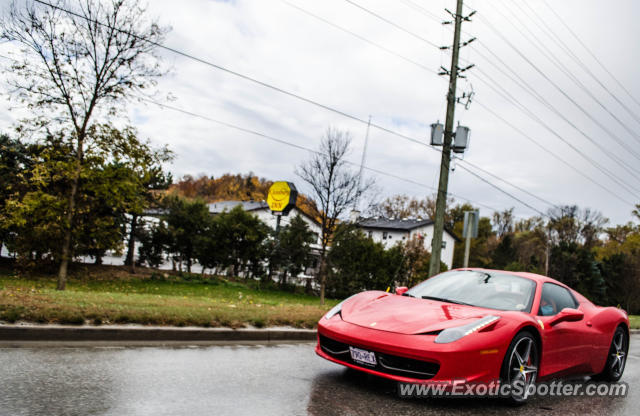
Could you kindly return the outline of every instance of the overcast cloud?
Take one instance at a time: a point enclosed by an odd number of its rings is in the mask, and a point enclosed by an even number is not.
[[[166,45],[354,115],[427,142],[431,123],[444,120],[446,80],[317,20],[280,0],[190,1],[152,0],[148,10],[164,24],[172,26]],[[477,64],[459,84],[459,95],[474,88],[476,100],[467,111],[461,105],[456,108],[456,121],[471,128],[471,147],[464,159],[555,204],[573,204],[598,209],[615,223],[628,222],[632,208],[551,156],[486,110],[490,108],[586,175],[629,202],[640,203],[640,191],[634,195],[598,171],[552,133],[530,119],[478,79],[482,71],[493,77],[554,131],[633,186],[640,189],[639,180],[600,151],[582,135],[507,78],[477,53],[490,54],[477,42],[461,50],[463,61]],[[640,125],[554,42],[543,34],[527,4],[554,30],[620,100],[640,115],[640,106],[627,96],[567,31],[541,0],[467,0],[468,11],[477,10],[472,23],[465,23],[463,41],[473,36],[495,53],[579,128],[636,171],[640,163],[629,151],[640,153],[640,140],[627,131],[517,30],[531,30],[546,48],[541,50],[553,53],[606,107],[636,133]],[[349,130],[353,136],[352,161],[359,163],[367,126],[164,50],[160,53],[173,71],[159,83],[160,92],[177,97],[170,105],[315,149],[325,129],[330,125]],[[295,167],[308,156],[307,152],[150,104],[132,104],[129,109],[130,122],[156,144],[168,144],[178,155],[171,168],[175,176],[251,172],[270,179],[292,180],[304,193],[307,189],[294,174]],[[640,60],[637,20],[640,16],[638,1],[546,0],[638,100],[640,95],[637,71]],[[376,174],[382,197],[395,194],[427,195],[437,186],[440,156],[435,150],[371,128],[367,166],[422,183],[425,187]],[[379,20],[343,0],[287,0],[433,70],[450,65],[448,54]],[[452,42],[452,28],[438,24],[403,0],[353,0],[439,46]],[[513,206],[520,217],[536,214],[531,210],[457,167],[451,176],[450,192],[483,204],[482,215]],[[515,45],[518,50],[610,131],[604,132],[489,28],[487,21]],[[444,7],[455,10],[454,0],[410,0],[445,20]],[[20,112],[9,112],[10,102],[1,102],[0,131],[9,131]],[[544,212],[550,206],[489,177],[492,182]],[[613,134],[629,145],[625,150],[608,135]],[[2,44],[0,53],[6,53],[13,45]]]

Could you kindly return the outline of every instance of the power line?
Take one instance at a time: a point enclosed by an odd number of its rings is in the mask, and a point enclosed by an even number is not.
[[[476,165],[469,165],[472,166],[476,169],[495,179],[500,181],[534,198],[543,203],[555,208],[559,206],[545,199],[538,196],[523,188],[508,181],[503,178],[488,171]],[[456,158],[456,160],[462,161],[464,159]]]
[[[589,88],[584,85],[562,62],[548,47],[545,47],[541,40],[529,29],[525,22],[521,20],[517,13],[510,9],[505,3],[504,8],[510,12],[519,23],[519,25],[511,24],[528,40],[548,59],[569,78],[587,95],[591,98],[606,112],[630,134],[636,141],[640,143],[640,137],[625,123],[619,118],[591,92]],[[610,136],[627,151],[640,160],[640,155],[629,146],[620,138],[598,122],[595,123],[608,133]],[[523,33],[521,28],[523,28],[533,37],[529,38]],[[515,4],[523,13],[527,13],[516,3]]]
[[[584,173],[584,172],[560,157],[555,153],[542,145],[537,141],[503,117],[481,102],[476,99],[475,103],[482,107],[494,116],[526,138],[547,153],[558,160],[602,189],[622,202],[630,206],[634,206],[633,203],[624,199],[605,186],[596,181]]]
[[[549,108],[555,113],[577,130],[588,140],[613,160],[620,165],[632,175],[639,179],[638,175],[640,173],[634,169],[623,160],[613,153],[601,145],[595,140],[588,135],[576,125],[571,122],[545,100],[544,100]],[[395,23],[350,0],[344,0],[349,3],[374,16],[380,20],[407,33],[424,42],[439,49],[439,46]],[[547,81],[560,90],[562,94],[563,94],[589,117],[593,121],[610,135],[612,135],[611,131],[607,130],[605,127],[589,114],[576,102],[541,71],[519,51],[516,51],[542,75],[547,79]],[[624,183],[623,187],[628,190],[633,188],[612,172],[597,163],[592,158],[587,158],[587,160],[600,170],[619,184]],[[422,12],[427,12],[425,9],[417,5],[410,0],[403,0],[405,4],[410,3],[418,8],[422,9]],[[489,23],[485,21],[489,27],[502,37],[506,42],[511,43],[506,39]],[[577,151],[584,157],[583,153],[579,151],[573,145],[569,145],[572,149]],[[533,88],[531,92],[542,98]],[[422,13],[432,18],[435,18],[427,13]],[[484,43],[483,46],[489,50],[493,54]],[[490,61],[485,56],[485,60]],[[507,65],[501,60],[506,67]],[[523,79],[522,81],[526,83]]]
[[[442,23],[442,19],[422,6],[418,4],[411,0],[400,0],[404,3],[415,10],[428,17],[434,21],[438,23]]]
[[[542,216],[549,217],[541,211],[537,209],[525,202],[499,187],[493,183],[489,181],[462,165],[460,167],[465,170],[472,175],[482,181],[504,194],[517,201],[521,204],[540,214]]]
[[[554,136],[564,143],[577,153],[588,162],[602,172],[617,184],[633,195],[634,190],[610,171],[590,157],[584,152],[578,148],[552,128],[528,108],[514,97],[500,84],[478,67],[477,71],[492,82],[490,83],[485,80],[476,73],[474,77],[488,86],[497,93],[511,103],[528,117],[548,131]],[[573,166],[567,162],[564,163],[573,168]],[[551,151],[545,148],[546,151],[551,152]]]
[[[632,188],[615,174],[602,166],[589,157],[561,137],[559,138],[584,157],[592,164],[619,185],[628,191]],[[552,108],[553,111],[581,133],[596,146],[616,162],[624,165],[627,170],[633,169],[623,161],[604,148],[591,138],[574,124],[565,117],[550,104],[543,99],[548,107]],[[390,25],[410,34],[415,37],[434,47],[440,48],[432,42],[428,41],[420,36],[377,14],[359,5],[355,4],[350,0],[344,0],[350,3]],[[539,95],[535,90],[531,89],[532,93]],[[635,176],[634,170],[631,170],[631,174]],[[490,61],[485,56],[485,60]],[[486,45],[482,45],[488,49]],[[494,53],[489,50],[492,54]],[[526,83],[523,79],[522,81]]]
[[[552,36],[555,41],[561,48],[566,53],[595,81],[601,86],[603,90],[609,94],[637,123],[640,123],[640,117],[629,108],[617,95],[613,93],[611,89],[606,86],[599,77],[594,74],[584,62],[584,61],[577,56],[574,52],[554,30],[540,15],[537,11],[526,2],[524,4],[544,27],[548,36]],[[541,27],[539,23],[537,27]]]
[[[601,61],[592,51],[580,38],[571,28],[561,16],[548,4],[546,0],[542,0],[546,6],[557,18],[572,35],[600,66],[619,86],[639,107],[640,103],[629,91],[615,76]]]
[[[489,21],[484,17],[480,15],[480,19],[524,60],[550,84],[575,106],[589,118],[597,124],[604,130],[608,130],[603,126],[588,112],[569,95],[564,89],[559,86],[543,71],[534,63],[517,47]],[[598,142],[579,129],[575,126],[576,129],[580,130],[587,139],[611,158],[618,163],[622,162],[616,159],[607,149],[602,147]],[[625,165],[626,170],[633,174],[633,170]]]
[[[346,2],[356,7],[384,22],[411,36],[428,44],[439,49],[440,49],[440,46],[433,42],[413,32],[390,20],[351,0],[343,0]]]
[[[206,60],[170,47],[168,47],[157,42],[147,40],[133,33],[120,29],[114,28],[106,24],[71,11],[59,6],[54,5],[41,0],[33,0],[36,2],[86,20],[97,25],[104,26],[119,31],[160,48],[195,61],[265,87],[300,100],[361,123],[368,124],[368,121],[362,119],[342,111],[275,86]],[[426,147],[440,153],[440,150],[433,147],[427,144],[422,141],[371,122],[371,126],[390,134],[406,140]],[[474,167],[475,165],[467,161],[460,161]]]
[[[301,150],[307,151],[319,155],[323,155],[323,153],[308,147],[304,146],[250,129],[203,115],[171,105],[159,102],[150,98],[138,96],[140,100],[156,105],[160,107],[188,115],[193,117],[202,119],[220,125],[246,133],[251,134],[281,144]],[[354,162],[346,161],[349,164],[355,167],[365,169],[372,172],[419,186],[436,192],[437,188],[401,176]],[[499,210],[483,203],[478,202],[457,194],[448,193],[456,198],[488,209],[497,213]]]
[[[306,14],[331,26],[356,37],[361,40],[379,47],[380,46],[357,34],[335,24],[285,0],[280,0],[284,3]],[[554,203],[548,201],[516,185],[505,180],[497,175],[483,169],[476,165],[472,165],[477,169],[494,178],[505,183],[538,200],[552,207],[557,207]],[[435,72],[400,55],[394,53],[385,48],[382,49],[387,52],[391,52],[396,56],[413,64],[415,64],[429,72],[435,73]]]
[[[497,65],[494,61],[483,54],[476,48],[474,48],[475,52],[486,61],[492,65],[495,69],[507,77],[517,85],[528,93],[552,112],[589,140],[594,141],[589,136],[537,91],[524,80],[521,75],[505,62],[483,42],[478,42],[478,44],[483,46],[501,65]],[[628,190],[631,186],[622,179],[587,155],[561,136],[555,130],[551,130],[549,126],[536,116],[535,120],[545,128],[549,130],[557,137],[591,164],[619,185]],[[483,71],[479,65],[475,70],[490,78],[490,76]],[[494,81],[494,83],[504,90],[501,84]],[[508,74],[504,68],[508,69],[513,75]],[[530,109],[525,109],[529,114],[533,114]]]
[[[378,47],[380,46],[361,36],[343,27],[339,26],[304,9],[296,5],[292,4],[286,0],[281,0],[286,4],[316,19],[353,36],[363,41]],[[543,147],[544,150],[552,155],[566,165],[575,170],[590,181],[594,183],[609,193],[612,193],[610,189],[597,182],[588,176],[583,172],[577,169],[564,160],[560,158],[554,153]],[[527,191],[520,187],[518,187],[487,171],[483,171],[487,174],[512,186],[549,205],[554,206],[554,204],[535,195]],[[383,47],[381,47],[384,51],[389,52],[398,57],[404,60],[408,60],[405,57],[394,53]],[[425,69],[429,72],[434,72],[429,69],[419,64],[417,64],[420,68]],[[615,194],[613,194],[616,198],[620,199],[624,202],[620,197]],[[409,60],[407,61],[415,65],[415,61]],[[536,145],[541,146],[538,142],[534,141]],[[411,3],[411,0],[406,0],[406,2]],[[526,134],[525,138],[529,138]]]
[[[424,65],[383,46],[364,37],[350,30],[336,24],[309,11],[286,0],[280,0],[285,4],[305,14],[330,26],[343,32],[348,34],[381,50],[420,68],[430,73],[437,75],[437,71],[430,68]]]

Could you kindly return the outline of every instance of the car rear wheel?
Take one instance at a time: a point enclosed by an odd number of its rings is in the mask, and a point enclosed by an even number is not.
[[[622,376],[625,367],[629,343],[629,339],[626,331],[622,326],[618,326],[614,334],[609,351],[607,360],[603,372],[593,377],[596,380],[611,382],[617,382]]]
[[[512,341],[504,359],[501,371],[501,378],[502,382],[511,385],[510,394],[508,398],[513,404],[524,404],[527,400],[535,383],[537,377],[540,358],[537,343],[533,335],[528,331],[522,331],[516,335]]]

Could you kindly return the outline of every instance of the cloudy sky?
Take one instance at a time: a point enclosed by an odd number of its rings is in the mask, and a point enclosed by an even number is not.
[[[463,28],[463,39],[479,39],[461,50],[461,66],[476,64],[459,83],[458,93],[475,91],[474,99],[467,111],[460,104],[456,109],[456,122],[471,128],[471,146],[463,158],[473,166],[455,162],[449,189],[459,199],[481,204],[482,215],[514,206],[518,217],[537,213],[466,171],[464,166],[541,212],[556,204],[574,204],[599,210],[616,224],[631,220],[632,203],[640,203],[640,83],[637,76],[640,4],[631,0],[604,1],[586,0],[466,0],[465,12],[478,12]],[[225,1],[201,0],[151,0],[148,11],[171,29],[165,45],[346,113],[406,136],[427,143],[431,123],[444,120],[447,80],[435,73],[441,65],[448,67],[450,56],[435,46],[452,43],[452,29],[437,22],[448,18],[444,9],[455,10],[454,0],[247,0]],[[348,130],[353,138],[350,161],[360,163],[367,125],[182,56],[160,51],[171,72],[159,84],[159,93],[176,97],[169,105],[309,148],[316,148],[327,126]],[[294,181],[303,192],[308,189],[294,173],[296,166],[309,156],[308,152],[199,118],[149,104],[130,105],[129,120],[146,137],[158,144],[168,144],[178,157],[170,167],[175,176],[251,172],[270,179]],[[429,195],[437,185],[440,156],[436,150],[372,127],[365,165],[393,176],[375,174],[380,191],[378,198],[394,194]],[[18,116],[6,99],[0,105],[0,131],[8,131]],[[9,51],[13,45],[2,44],[0,54]],[[491,176],[488,172],[522,189],[517,189]],[[386,23],[363,8],[397,25]]]

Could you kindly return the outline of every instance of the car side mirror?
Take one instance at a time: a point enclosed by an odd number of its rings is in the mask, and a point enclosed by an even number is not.
[[[396,295],[403,295],[404,293],[408,291],[408,287],[397,287],[395,290]]]
[[[584,313],[579,310],[571,308],[564,308],[548,322],[552,326],[562,322],[574,322],[582,320],[584,317]]]

